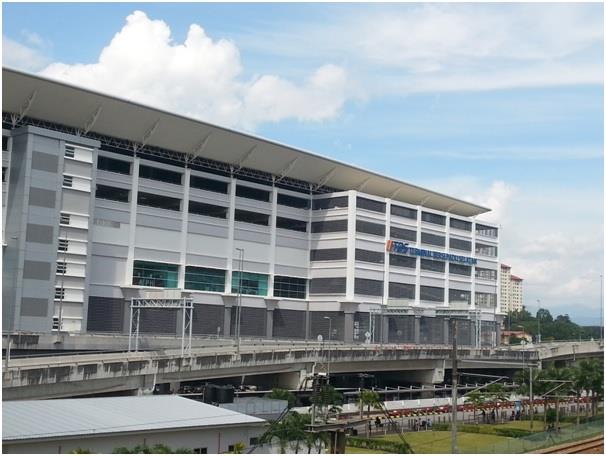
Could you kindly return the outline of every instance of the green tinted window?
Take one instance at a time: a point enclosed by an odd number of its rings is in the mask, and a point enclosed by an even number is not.
[[[242,287],[241,294],[253,295],[266,296],[268,292],[268,276],[264,274],[261,274],[242,272]],[[232,293],[239,293],[240,277],[239,271],[234,271],[232,277]]]
[[[152,287],[171,288],[177,288],[178,278],[178,265],[141,261],[134,261],[133,276],[133,285]]]
[[[225,288],[225,270],[187,266],[185,274],[185,288],[188,289],[219,292],[224,292]]]

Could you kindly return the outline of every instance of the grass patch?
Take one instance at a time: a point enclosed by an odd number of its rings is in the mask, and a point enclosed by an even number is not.
[[[363,448],[359,448],[347,446],[345,450],[345,454],[389,454],[385,452],[384,451],[367,449]]]
[[[426,453],[451,454],[451,435],[450,431],[424,431],[422,432],[412,432],[404,434],[405,439],[412,448],[415,453]],[[458,448],[460,453],[477,453],[480,449],[497,444],[506,444],[506,442],[515,439],[488,434],[464,433],[458,433]],[[396,441],[400,441],[397,435],[385,436],[380,438]]]

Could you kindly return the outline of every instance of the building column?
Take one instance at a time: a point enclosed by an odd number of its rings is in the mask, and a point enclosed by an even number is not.
[[[421,316],[415,316],[414,319],[414,343],[416,344],[420,344],[420,322]]]
[[[132,286],[134,261],[135,241],[136,227],[137,207],[139,176],[139,170],[140,158],[135,156],[133,161],[132,170],[132,182],[130,196],[129,233],[127,259],[126,264],[125,279],[125,286]]]
[[[344,343],[353,343],[354,318],[354,311],[345,311],[344,314]]]
[[[228,236],[226,258],[226,286],[225,293],[231,293],[232,289],[232,282],[234,250],[235,209],[236,201],[236,179],[232,176],[230,181],[229,190],[228,226]]]
[[[187,239],[188,235],[189,203],[190,184],[191,168],[185,168],[184,179],[184,185],[182,209],[181,215],[182,219],[180,246],[180,264],[178,272],[178,289],[183,290],[185,287],[185,270],[187,262]]]
[[[349,301],[354,299],[355,291],[355,257],[356,235],[356,191],[350,190],[348,193],[348,213],[347,244],[346,279],[346,294],[345,299]]]
[[[237,305],[237,296],[222,296],[223,301],[224,305],[224,317],[223,336],[227,337],[231,336],[231,308]]]

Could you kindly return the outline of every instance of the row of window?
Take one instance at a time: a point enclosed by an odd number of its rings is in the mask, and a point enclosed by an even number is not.
[[[182,173],[178,172],[145,165],[139,165],[139,178],[143,178],[178,185],[182,184]],[[229,185],[227,182],[217,180],[199,176],[190,176],[190,187],[194,188],[218,193],[227,194]],[[131,163],[129,162],[99,155],[97,165],[98,169],[111,172],[127,175],[131,175]],[[265,202],[269,202],[271,197],[271,192],[269,191],[238,184],[236,187],[236,196]],[[298,208],[307,209],[310,207],[310,199],[278,193],[277,204]]]
[[[179,265],[142,261],[136,260],[133,266],[133,285],[166,288],[177,288]],[[225,292],[226,270],[189,266],[185,267],[185,289],[216,292]],[[249,295],[266,296],[268,292],[268,275],[256,273],[243,272],[241,276],[239,271],[234,271],[232,275],[231,292]],[[305,299],[306,295],[307,279],[283,276],[274,276],[274,296],[301,299]]]
[[[278,193],[278,204],[297,208],[306,209],[322,210],[348,207],[348,196],[343,196],[314,200],[310,205],[310,199]],[[179,172],[146,165],[139,165],[139,177],[178,185],[182,185],[182,178],[183,174]],[[199,189],[226,194],[228,193],[228,182],[221,181],[199,176],[190,176],[190,187]],[[131,163],[126,161],[99,155],[97,165],[98,169],[127,175],[131,175]],[[236,188],[236,196],[266,202],[270,201],[271,191],[246,186],[238,184]],[[386,203],[358,196],[356,200],[356,207],[380,213],[385,213]],[[418,210],[391,204],[391,214],[397,216],[416,220]],[[444,226],[446,222],[446,216],[423,211],[421,217],[423,221]],[[473,223],[451,217],[450,226],[459,230],[471,231]],[[477,224],[476,231],[483,236],[497,237],[497,228]]]
[[[181,200],[179,199],[156,194],[152,194],[144,192],[138,192],[137,197],[137,203],[140,205],[175,211],[180,211],[181,207]],[[188,213],[211,217],[226,219],[228,215],[228,208],[226,207],[189,200]],[[128,202],[129,198],[129,190],[103,185],[97,185],[96,194],[96,198],[104,199],[121,202]],[[258,225],[269,226],[270,216],[267,214],[239,209],[235,209],[235,220]],[[299,220],[282,217],[277,217],[276,225],[279,228],[303,232],[307,232],[307,222]]]

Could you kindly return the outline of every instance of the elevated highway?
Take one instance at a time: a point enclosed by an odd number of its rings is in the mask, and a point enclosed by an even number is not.
[[[136,352],[64,354],[60,356],[31,356],[4,360],[3,379],[3,400],[60,398],[120,391],[151,392],[155,385],[165,383],[175,385],[182,381],[201,380],[260,375],[274,375],[278,386],[297,389],[305,377],[316,369],[319,364],[329,365],[330,374],[366,372],[402,372],[403,380],[426,384],[443,382],[445,371],[451,368],[451,348],[443,345],[359,345],[333,344],[329,346],[315,343],[276,341],[244,341],[238,352],[232,340],[213,339],[204,347],[193,348],[191,354],[182,356],[179,349],[151,349],[156,343],[145,342],[141,346],[149,350]],[[545,361],[571,359],[589,356],[603,356],[603,344],[593,342],[568,342],[520,347],[483,348],[461,347],[458,352],[460,369],[519,369],[531,362],[537,364]]]

